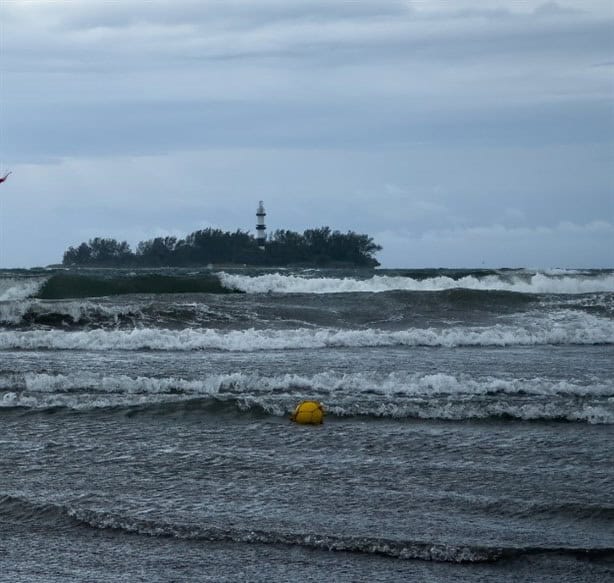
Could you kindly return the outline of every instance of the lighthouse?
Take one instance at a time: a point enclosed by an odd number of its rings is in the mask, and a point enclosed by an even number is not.
[[[259,201],[259,203],[256,214],[257,219],[256,230],[256,238],[258,245],[261,250],[265,250],[266,230],[265,219],[266,213],[263,205],[263,201]]]

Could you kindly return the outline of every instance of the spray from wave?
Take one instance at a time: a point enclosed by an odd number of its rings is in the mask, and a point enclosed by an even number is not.
[[[41,288],[47,280],[47,278],[33,277],[24,278],[10,277],[4,277],[0,279],[0,302],[13,302],[23,300],[36,294]]]

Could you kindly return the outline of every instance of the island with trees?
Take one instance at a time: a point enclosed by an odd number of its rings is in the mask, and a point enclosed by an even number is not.
[[[66,266],[101,267],[183,267],[213,265],[243,265],[268,267],[283,266],[352,267],[375,267],[380,264],[373,255],[382,249],[371,237],[351,231],[344,233],[325,227],[305,230],[302,234],[287,230],[277,230],[268,237],[264,248],[260,247],[255,237],[241,230],[229,232],[211,228],[196,231],[181,239],[174,237],[160,237],[140,242],[133,253],[127,241],[119,242],[115,239],[97,237],[74,247],[69,247],[64,254],[62,264]]]

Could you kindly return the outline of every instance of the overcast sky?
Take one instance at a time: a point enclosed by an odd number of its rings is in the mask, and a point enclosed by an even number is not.
[[[128,241],[134,248],[138,241],[168,234],[182,236],[207,226],[254,231],[257,201],[264,199],[268,228],[299,230],[320,226],[367,233],[385,248],[378,256],[384,267],[614,267],[614,3],[610,0],[539,1],[437,0],[242,0],[204,1],[92,0],[52,1],[0,0],[0,173],[14,172],[0,187],[0,267],[27,267],[60,262],[66,248],[99,235]]]

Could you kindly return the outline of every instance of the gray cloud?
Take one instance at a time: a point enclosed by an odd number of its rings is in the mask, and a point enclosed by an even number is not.
[[[11,143],[11,156],[16,162],[34,157],[125,154],[152,154],[202,148],[366,148],[376,145],[381,148],[422,145],[455,145],[462,148],[489,145],[497,147],[608,143],[612,140],[612,124],[606,123],[612,112],[611,102],[604,100],[579,102],[575,101],[544,105],[491,108],[486,111],[445,109],[441,104],[407,104],[395,102],[388,104],[360,102],[344,106],[340,103],[310,104],[259,101],[255,102],[179,101],[96,104],[45,104],[29,112],[16,104],[5,106],[4,139]]]
[[[611,31],[613,13],[608,16],[561,11],[547,17],[498,11],[447,12],[423,15],[407,8],[408,4],[400,2],[322,3],[258,3],[258,10],[245,10],[246,3],[137,2],[113,3],[96,2],[71,5],[69,10],[61,4],[33,4],[31,11],[3,9],[6,66],[10,70],[12,63],[19,65],[87,68],[92,65],[123,69],[162,68],[197,59],[278,57],[291,60],[301,57],[326,63],[361,62],[365,56],[370,60],[382,56],[399,58],[459,60],[492,58],[497,55],[538,53],[542,51],[578,55],[612,48]]]
[[[593,264],[607,263],[611,231],[589,227],[599,221],[614,222],[614,122],[611,65],[614,60],[614,14],[609,1],[587,0],[582,2],[374,1],[354,2],[314,1],[140,2],[27,3],[6,0],[0,4],[1,75],[0,80],[0,170],[11,167],[15,173],[2,188],[4,237],[13,242],[22,228],[34,233],[31,250],[6,245],[0,265],[56,262],[66,246],[98,233],[138,239],[167,232],[184,233],[204,225],[251,228],[254,202],[263,197],[272,210],[272,226],[301,229],[318,224],[381,234],[388,264],[415,263],[402,247],[415,244],[427,263],[469,265],[475,261],[479,237],[509,265],[506,247],[517,256],[511,263],[528,263],[533,256],[521,239],[545,246],[540,261],[568,260],[560,243],[568,237],[594,249]],[[50,254],[37,259],[41,246]]]

